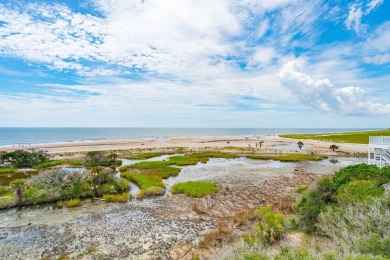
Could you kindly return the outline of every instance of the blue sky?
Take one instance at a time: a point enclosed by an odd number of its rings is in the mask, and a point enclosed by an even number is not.
[[[303,127],[388,128],[390,120],[390,23],[389,18],[390,0],[349,1],[265,0],[142,0],[32,1],[4,0],[0,4],[0,126],[92,126],[119,127]]]

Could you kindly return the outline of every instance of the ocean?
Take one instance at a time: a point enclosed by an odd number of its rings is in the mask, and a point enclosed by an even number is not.
[[[182,137],[245,137],[294,133],[314,133],[337,132],[371,130],[373,129],[359,129],[355,128],[351,129],[329,128],[10,128],[0,128],[0,146],[24,145],[33,144],[59,143],[68,142],[96,141],[117,140],[140,139],[148,139],[150,138],[163,140],[167,138]]]

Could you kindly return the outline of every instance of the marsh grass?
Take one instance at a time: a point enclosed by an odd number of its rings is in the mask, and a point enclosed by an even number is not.
[[[62,207],[77,207],[81,205],[82,204],[80,199],[71,199],[73,200],[63,201],[57,201],[57,206]]]
[[[107,194],[103,195],[103,199],[109,202],[113,202],[126,203],[130,195],[129,193],[125,192],[121,194]]]
[[[218,192],[218,188],[215,182],[193,181],[189,181],[187,182],[174,184],[171,190],[172,194],[180,193],[184,193],[185,195],[193,197],[198,198],[202,197],[208,194],[214,194]]]
[[[369,144],[369,136],[390,136],[390,130],[377,130],[375,131],[370,131],[348,132],[331,133],[315,134],[292,134],[280,135],[280,137],[298,139],[309,139],[323,141],[341,143],[350,143]]]
[[[6,168],[0,167],[0,174],[5,173],[12,173],[16,171],[18,169],[14,168]]]
[[[310,160],[311,161],[319,161],[325,159],[329,158],[328,157],[324,155],[304,154],[289,154],[287,155],[277,155],[273,156],[259,155],[247,156],[247,158],[261,160],[274,160],[284,162],[291,162],[306,161]]]
[[[48,160],[50,161],[41,162],[43,163],[36,164],[31,167],[34,169],[43,169],[55,166],[60,165],[66,164],[66,161],[58,160]]]
[[[174,154],[172,153],[154,152],[150,153],[143,153],[133,154],[125,156],[123,156],[123,158],[131,160],[141,160],[148,159],[161,156],[163,155]]]

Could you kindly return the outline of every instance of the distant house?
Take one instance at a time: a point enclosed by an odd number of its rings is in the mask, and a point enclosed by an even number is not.
[[[386,166],[390,166],[390,136],[370,136],[369,138],[368,151],[368,164],[372,164],[376,165],[381,168]]]

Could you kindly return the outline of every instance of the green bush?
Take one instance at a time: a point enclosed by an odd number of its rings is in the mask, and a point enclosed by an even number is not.
[[[187,195],[188,196],[199,198],[204,196],[208,194],[214,194],[218,192],[218,188],[215,182],[193,181],[189,181],[187,182],[174,184],[171,190],[172,194],[179,193],[183,193]]]
[[[285,231],[286,225],[284,217],[282,214],[278,214],[273,212],[271,206],[263,206],[254,211],[254,215],[260,218],[260,220],[258,223],[258,231],[260,239],[263,243],[271,244],[280,239]]]
[[[359,201],[352,204],[346,204],[341,206],[335,205],[327,207],[319,216],[319,221],[318,225],[322,233],[330,237],[342,252],[351,252],[376,255],[390,258],[390,194],[384,194],[386,196],[374,197],[366,201]]]
[[[299,227],[305,231],[312,232],[316,230],[316,223],[321,210],[325,208],[327,204],[336,202],[336,188],[331,179],[327,178],[321,178],[316,184],[314,188],[304,193],[298,201],[294,206],[294,211],[297,215]]]
[[[0,195],[2,195],[8,192],[8,187],[4,186],[0,186]]]
[[[47,160],[47,155],[43,153],[34,151],[29,151],[17,150],[15,151],[2,153],[1,156],[1,160],[7,162],[8,162],[14,166],[19,168],[22,167],[31,167],[32,165],[41,163]]]
[[[390,167],[385,167],[381,169],[374,165],[359,164],[357,165],[353,165],[343,168],[336,172],[333,178],[333,181],[337,188],[342,185],[346,184],[351,181],[356,180],[364,180],[373,181],[377,182],[377,187],[384,183],[390,182]]]
[[[60,197],[62,200],[66,200],[78,198],[82,198],[93,197],[94,193],[92,188],[90,184],[87,182],[83,182],[77,184],[72,187],[64,188],[65,189],[61,190]]]
[[[373,197],[377,197],[383,195],[384,191],[384,187],[378,186],[376,181],[360,180],[355,180],[341,186],[339,188],[337,191],[337,199],[339,202],[348,203],[361,201],[365,201],[370,199]]]
[[[58,188],[50,186],[47,186],[43,188],[33,187],[28,188],[27,190],[23,192],[23,200],[25,205],[38,204],[56,201],[59,197],[59,192],[60,192]]]

